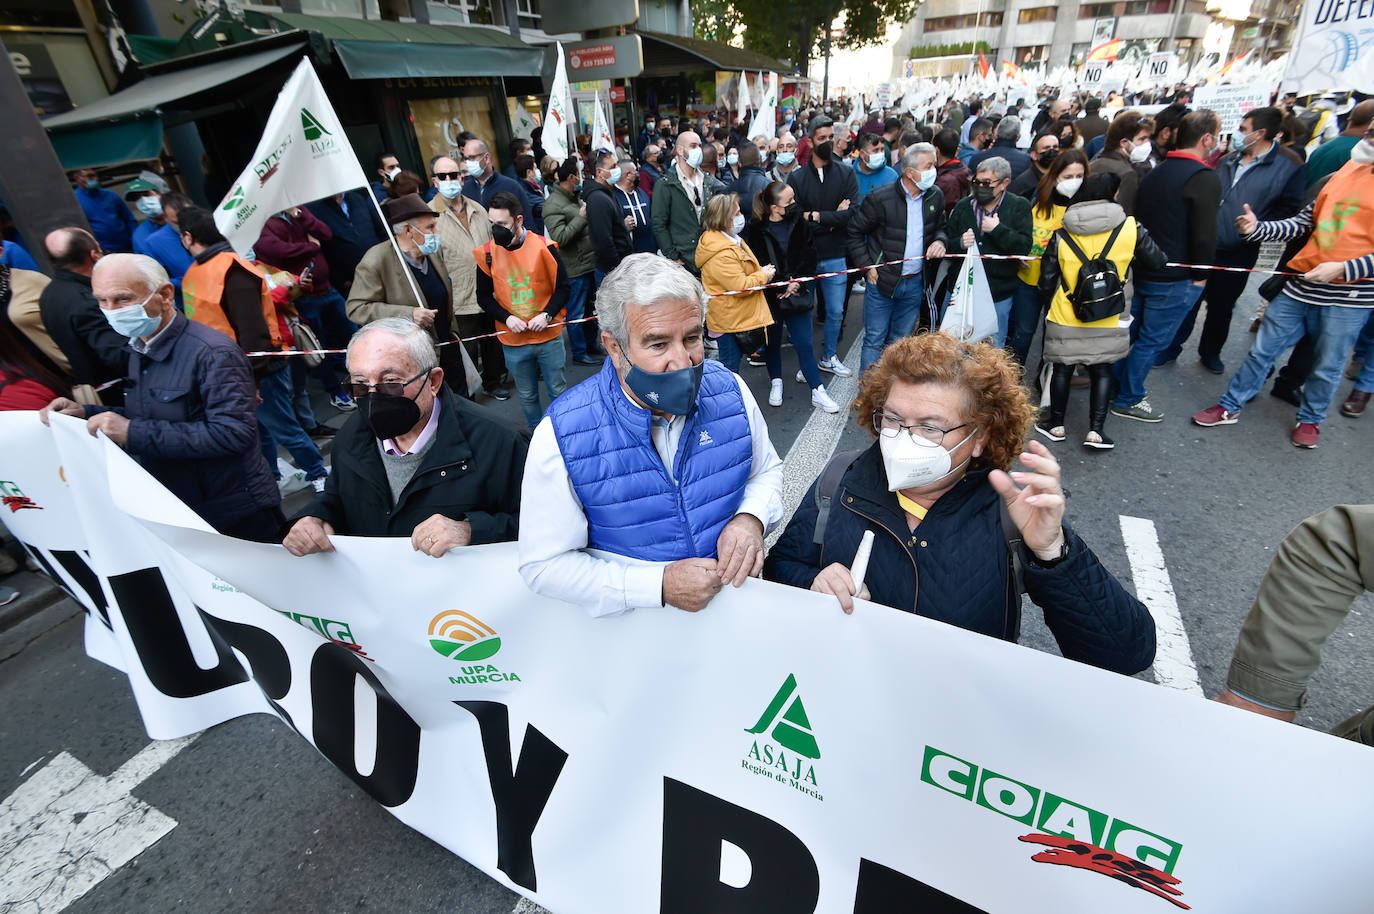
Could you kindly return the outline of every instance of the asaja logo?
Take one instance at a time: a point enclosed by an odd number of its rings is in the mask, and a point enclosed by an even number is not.
[[[322,136],[332,135],[330,131],[312,114],[307,109],[301,108],[300,115],[305,137],[308,141],[313,141],[318,139]]]
[[[467,663],[459,668],[459,675],[448,676],[450,684],[481,685],[505,682],[521,682],[517,673],[503,671],[493,664],[480,662],[492,657],[501,649],[502,640],[495,630],[471,614],[460,610],[448,610],[435,616],[429,627],[430,646],[438,653],[453,660]]]
[[[501,639],[495,630],[470,614],[459,610],[449,610],[439,614],[431,621],[429,631],[431,645],[435,651],[454,660],[471,661],[484,660],[493,656],[501,649]]]
[[[22,491],[14,482],[0,480],[0,498],[4,506],[14,513],[24,509],[31,509],[42,510],[41,506],[37,504],[30,498],[24,495]]]
[[[745,732],[764,738],[754,740],[741,765],[747,770],[786,785],[818,800],[822,800],[813,761],[821,759],[821,752],[799,692],[795,675],[789,674],[752,728]]]
[[[231,196],[221,207],[222,211],[231,211],[237,208],[243,203],[245,198],[243,186],[238,184],[235,188]]]

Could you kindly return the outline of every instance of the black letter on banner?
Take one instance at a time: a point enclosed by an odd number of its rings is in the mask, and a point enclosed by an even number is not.
[[[987,914],[982,909],[956,898],[889,867],[861,858],[853,914],[887,914],[894,911],[919,911],[934,914]]]
[[[276,712],[294,729],[295,725],[289,713],[277,703],[290,691],[292,673],[289,658],[284,648],[276,638],[263,629],[210,616],[202,611],[200,615],[216,645],[226,642],[246,656],[251,667],[250,674]]]
[[[105,626],[112,629],[108,614],[108,604],[97,575],[74,550],[53,550],[54,557],[86,594],[86,598],[72,591],[40,550],[21,541],[26,550],[60,589],[84,608],[92,606]]]
[[[165,695],[176,698],[195,697],[247,681],[248,675],[239,662],[219,639],[211,638],[217,657],[216,666],[209,670],[201,669],[196,662],[162,574],[155,567],[110,577],[109,583],[146,675],[152,684]]]
[[[751,914],[768,911],[802,914],[816,910],[819,894],[819,876],[814,857],[793,833],[766,817],[665,776],[664,795],[660,914]],[[740,889],[720,882],[721,840],[728,841],[743,850],[752,865],[749,884]]]
[[[478,722],[496,812],[499,868],[515,883],[532,891],[537,890],[536,872],[532,852],[532,834],[567,759],[568,754],[530,724],[526,726],[518,763],[512,776],[508,708],[502,703],[485,701],[454,701],[457,705],[472,713]]]
[[[351,651],[340,644],[322,644],[312,657],[310,683],[315,745],[332,763],[381,804],[388,807],[399,806],[411,797],[417,780],[421,728],[387,691],[367,665]],[[375,694],[377,719],[375,763],[371,775],[360,775],[355,764],[356,723],[354,713],[354,676],[361,676]]]

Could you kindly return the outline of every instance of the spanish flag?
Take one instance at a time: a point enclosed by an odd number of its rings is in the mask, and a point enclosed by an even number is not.
[[[1108,62],[1115,61],[1118,57],[1122,43],[1121,39],[1114,38],[1097,46],[1091,50],[1087,57],[1087,61],[1094,62]]]
[[[1020,69],[1016,64],[1003,58],[1002,62],[1003,74],[1006,78],[1012,79],[1016,79],[1020,77]]]
[[[980,51],[978,61],[978,66],[982,77],[986,78],[989,72],[990,68],[983,52]]]

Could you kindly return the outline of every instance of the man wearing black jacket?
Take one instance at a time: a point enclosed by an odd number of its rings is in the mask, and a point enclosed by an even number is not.
[[[436,558],[456,547],[516,540],[521,487],[527,444],[519,434],[487,416],[484,411],[446,390],[433,341],[426,332],[405,318],[383,318],[362,327],[349,343],[347,359],[351,389],[360,406],[339,431],[332,450],[333,470],[320,496],[300,514],[282,544],[295,556],[331,551],[330,535],[410,537],[414,549]]]
[[[1137,219],[1173,263],[1212,264],[1217,244],[1217,214],[1223,193],[1220,178],[1205,162],[1219,145],[1220,118],[1212,110],[1202,109],[1186,115],[1178,126],[1178,147],[1142,179],[1138,193],[1139,200],[1158,201],[1159,205],[1138,207]],[[1165,414],[1148,402],[1144,383],[1159,354],[1171,344],[1181,324],[1202,293],[1210,271],[1167,266],[1157,271],[1141,270],[1135,278],[1135,296],[1131,329],[1132,347],[1128,356],[1115,364],[1113,371],[1119,390],[1110,410],[1114,415],[1152,423],[1161,422]]]
[[[357,265],[369,249],[385,240],[382,227],[372,203],[359,191],[348,191],[305,205],[307,209],[332,231],[333,237],[323,243],[323,251],[334,284],[346,297],[350,291]]]
[[[633,241],[626,227],[624,214],[610,188],[622,177],[614,153],[603,150],[593,154],[593,174],[582,186],[582,199],[586,206],[588,232],[595,258],[594,289],[598,289],[603,278],[617,266],[625,256],[633,252]]]
[[[109,380],[124,377],[128,361],[127,338],[116,332],[103,315],[91,291],[91,273],[102,252],[94,236],[82,228],[70,226],[53,230],[45,239],[45,246],[54,268],[54,280],[44,288],[39,300],[40,316],[53,341],[68,359],[75,383],[97,386]],[[122,402],[122,390],[116,386],[101,397],[110,406]]]
[[[857,178],[850,167],[834,157],[834,122],[824,115],[816,115],[809,124],[811,147],[810,161],[792,172],[787,182],[793,189],[802,220],[811,222],[820,273],[836,272],[845,270],[845,232],[853,213],[849,207],[859,198]],[[819,280],[824,303],[825,313],[823,360],[819,363],[821,370],[841,376],[853,374],[837,354],[839,339],[846,301],[847,276],[842,275]]]

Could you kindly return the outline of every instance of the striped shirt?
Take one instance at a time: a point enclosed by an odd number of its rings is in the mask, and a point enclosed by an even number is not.
[[[1356,308],[1374,308],[1374,282],[1369,281],[1374,275],[1374,252],[1344,262],[1345,284],[1316,282],[1296,277],[1290,278],[1283,291],[1300,303],[1316,306],[1340,306]],[[1283,220],[1258,223],[1255,232],[1244,239],[1251,242],[1272,241],[1289,241],[1311,231],[1313,227],[1314,201],[1293,217]]]

